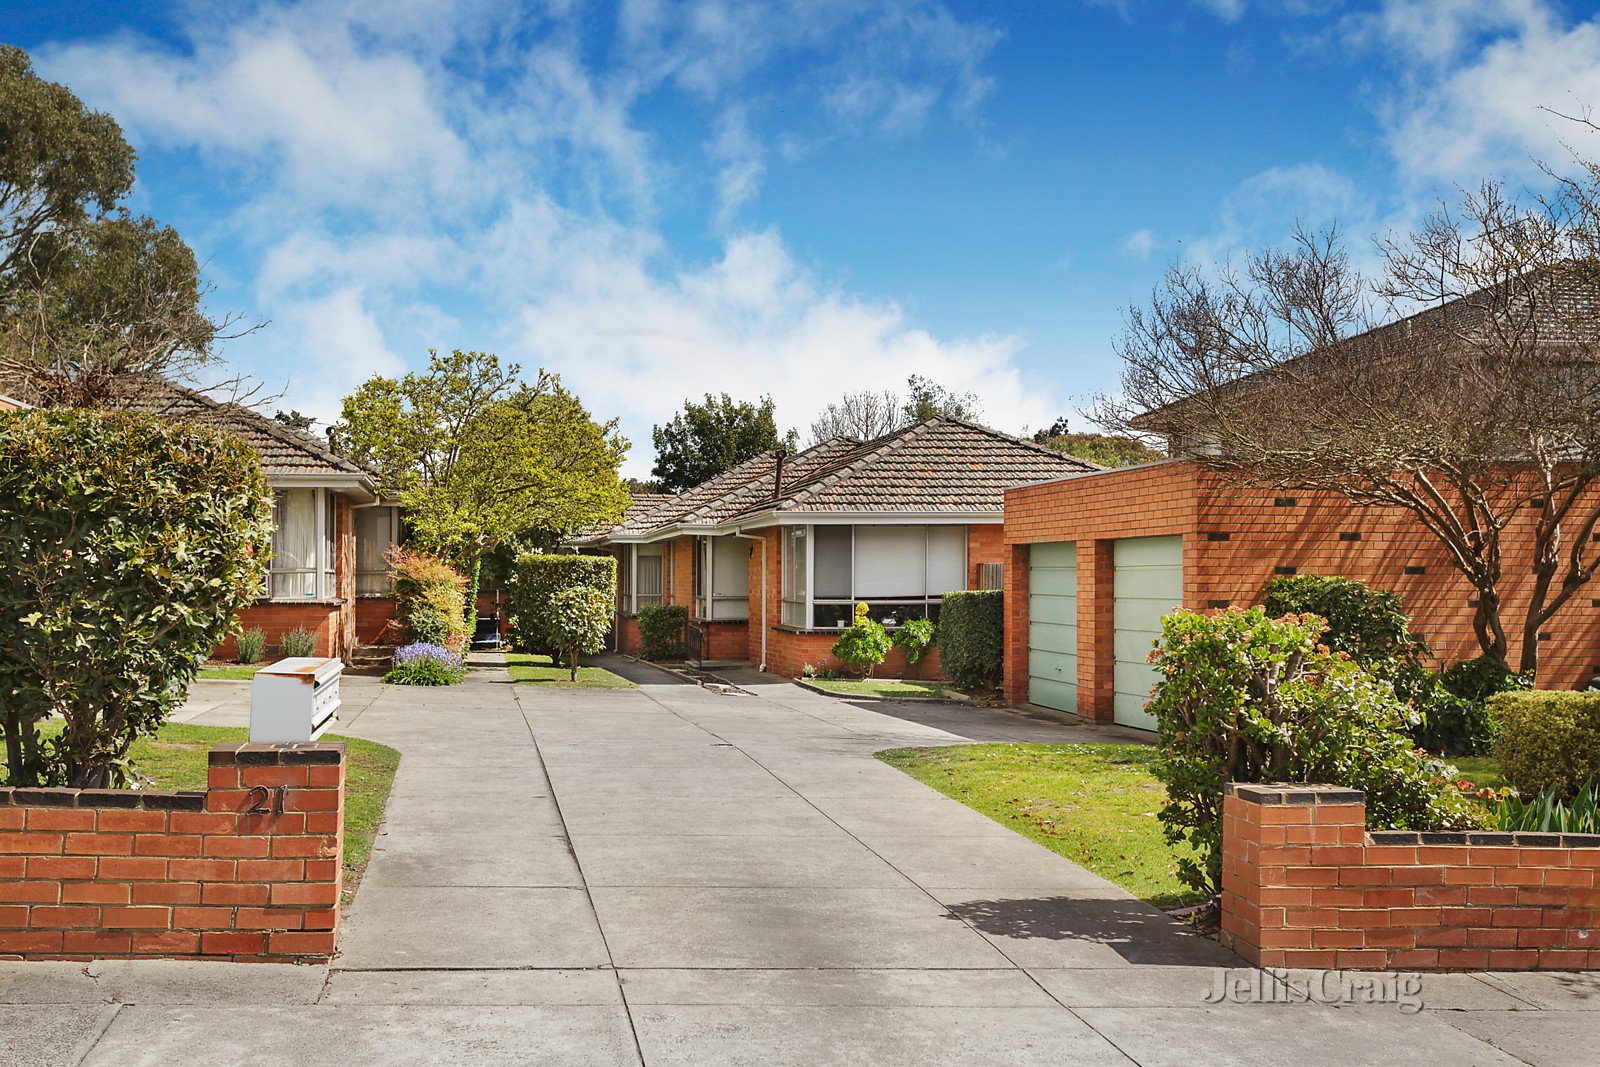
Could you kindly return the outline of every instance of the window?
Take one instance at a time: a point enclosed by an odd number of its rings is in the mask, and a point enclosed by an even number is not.
[[[693,575],[694,579],[694,616],[699,619],[736,620],[749,618],[749,542],[733,536],[697,537],[694,543]]]
[[[386,557],[388,550],[400,542],[398,508],[387,506],[376,506],[354,511],[356,532],[356,592],[358,596],[365,595],[383,596],[392,593],[392,577]]]
[[[273,497],[273,557],[269,566],[270,597],[274,599],[319,599],[332,596],[333,550],[333,510],[326,489],[286,489],[275,491]]]
[[[663,604],[664,574],[664,562],[661,545],[635,546],[636,579],[634,583],[635,592],[633,610],[635,614],[641,606]]]
[[[804,601],[804,573],[797,578],[798,598],[789,597],[791,567],[804,567],[804,550],[788,553],[785,558],[785,623],[819,628],[841,628],[850,624],[856,602],[867,602],[871,618],[893,627],[912,619],[937,618],[942,593],[966,588],[966,527],[921,525],[812,526],[812,590],[809,602]],[[803,547],[804,527],[791,527],[798,532]]]
[[[782,605],[781,617],[784,624],[797,627],[805,627],[808,623],[807,573],[809,568],[807,556],[807,526],[791,526],[783,528]]]

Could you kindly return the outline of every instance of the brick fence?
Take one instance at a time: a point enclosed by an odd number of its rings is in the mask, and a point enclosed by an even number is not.
[[[327,960],[334,950],[342,872],[345,748],[341,743],[253,744],[222,744],[209,753],[208,790],[196,792],[0,788],[0,959],[189,958],[306,962]]]
[[[1488,832],[1430,833],[1366,830],[1363,792],[1317,785],[1259,786],[1232,784],[1223,802],[1222,942],[1247,961],[1260,966],[1413,970],[1500,969],[1574,970],[1600,967],[1600,836]]]

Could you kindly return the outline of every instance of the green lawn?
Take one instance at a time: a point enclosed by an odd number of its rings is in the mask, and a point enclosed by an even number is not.
[[[200,680],[250,680],[256,672],[260,670],[263,665],[208,665],[201,668],[199,675]]]
[[[346,742],[347,752],[344,863],[347,884],[353,886],[366,865],[400,759],[399,751],[367,740],[325,734],[323,740]],[[165,791],[200,791],[207,787],[208,753],[218,743],[248,740],[248,729],[170,723],[162,726],[154,737],[140,739],[132,747],[130,758],[136,770],[154,781],[147,788]],[[60,719],[44,725],[51,732],[60,730]]]
[[[580,664],[576,683],[569,680],[570,672],[566,665],[555,666],[549,656],[520,653],[506,653],[505,658],[511,677],[516,682],[537,684],[553,688],[608,689],[626,689],[637,688],[634,683],[602,668]]]
[[[889,679],[868,679],[864,680],[805,678],[806,683],[829,692],[847,696],[860,696],[903,699],[936,699],[945,697],[944,687],[935,683]]]
[[[1451,757],[1446,761],[1456,766],[1460,777],[1469,780],[1478,786],[1498,789],[1505,784],[1496,763],[1492,758],[1485,756],[1466,757]]]
[[[1151,771],[1157,753],[1153,746],[1125,745],[972,744],[938,748],[891,749],[877,754],[880,759],[1160,907],[1177,907],[1200,902],[1204,898],[1178,881],[1176,869],[1177,846],[1167,845],[1156,813],[1165,801],[1165,789]]]

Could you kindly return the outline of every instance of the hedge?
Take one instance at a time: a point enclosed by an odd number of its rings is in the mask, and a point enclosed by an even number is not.
[[[1584,782],[1600,778],[1600,693],[1561,691],[1511,691],[1489,697],[1488,708],[1496,728],[1492,751],[1506,782],[1524,797],[1534,797],[1552,787],[1563,800],[1571,800]]]
[[[943,671],[958,687],[972,689],[996,688],[1003,675],[1003,590],[949,592],[943,595],[937,631],[937,642]]]
[[[524,553],[516,559],[510,578],[511,639],[518,649],[536,653],[553,654],[558,651],[558,642],[544,621],[552,615],[552,598],[557,591],[573,587],[587,587],[597,589],[614,600],[617,580],[617,560],[612,556]]]
[[[645,658],[651,660],[678,659],[685,655],[684,645],[688,614],[687,607],[680,605],[645,605],[638,610],[637,619]]]

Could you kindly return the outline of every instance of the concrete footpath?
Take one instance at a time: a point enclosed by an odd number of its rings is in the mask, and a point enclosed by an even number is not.
[[[607,664],[642,684],[638,690],[562,692],[512,685],[503,670],[484,666],[464,686],[433,691],[348,679],[341,731],[394,745],[405,753],[384,828],[330,968],[188,963],[0,964],[0,1062],[11,1064],[446,1063],[679,1064],[1389,1064],[1401,1062],[1592,1064],[1600,975],[1450,975],[1350,988],[1359,975],[1310,982],[1317,999],[1381,1000],[1340,1006],[1293,1001],[1286,981],[1260,974],[1099,878],[871,758],[881,748],[978,740],[1106,741],[1116,734],[961,707],[850,704],[748,672],[734,678],[750,692],[720,696],[635,663]],[[202,724],[243,722],[246,688],[200,685],[183,717]]]

